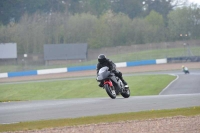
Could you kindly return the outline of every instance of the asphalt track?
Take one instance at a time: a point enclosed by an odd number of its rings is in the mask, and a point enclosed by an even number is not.
[[[190,75],[186,75],[178,71],[155,72],[143,73],[139,74],[170,74],[177,75],[177,78],[158,95],[150,96],[133,96],[129,98],[125,99],[120,96],[113,100],[108,97],[102,98],[93,98],[71,99],[56,100],[40,101],[28,101],[12,102],[0,103],[0,124],[7,124],[28,121],[45,120],[50,119],[71,118],[109,114],[117,113],[130,112],[134,112],[150,110],[166,109],[170,109],[187,107],[200,106],[200,70],[192,70]],[[128,74],[125,76],[130,76],[133,74]],[[41,80],[36,82],[42,82]],[[23,83],[22,81],[17,83]],[[76,79],[74,78],[69,80]]]

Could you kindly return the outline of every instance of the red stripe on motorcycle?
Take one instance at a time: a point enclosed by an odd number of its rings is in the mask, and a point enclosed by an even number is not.
[[[104,84],[108,84],[109,86],[113,86],[112,82],[110,81],[104,81]]]

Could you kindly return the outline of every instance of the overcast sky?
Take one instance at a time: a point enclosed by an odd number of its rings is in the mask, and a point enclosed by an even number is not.
[[[200,5],[200,0],[188,0],[188,2],[192,3],[196,3]]]

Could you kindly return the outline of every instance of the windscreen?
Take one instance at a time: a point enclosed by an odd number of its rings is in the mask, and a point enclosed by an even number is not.
[[[103,73],[103,72],[108,70],[108,67],[102,67],[99,71],[99,73]]]

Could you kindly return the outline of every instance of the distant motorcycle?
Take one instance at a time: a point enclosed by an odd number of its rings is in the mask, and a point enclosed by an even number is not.
[[[189,74],[190,73],[188,69],[188,68],[183,66],[183,71],[185,74]]]
[[[115,75],[115,74],[110,71],[108,67],[102,67],[99,71],[97,76],[97,80],[98,82],[102,82],[104,83],[103,87],[106,91],[109,96],[113,99],[115,99],[117,94],[118,95],[121,94],[124,98],[128,98],[130,96],[130,92],[129,88],[125,88],[125,87],[122,81],[116,76]]]
[[[189,70],[184,70],[182,71],[186,74],[189,74],[190,73]]]

